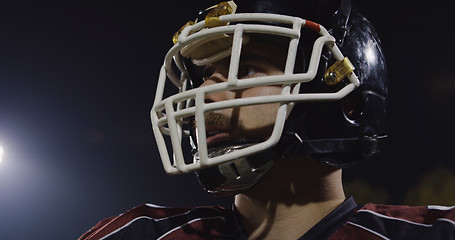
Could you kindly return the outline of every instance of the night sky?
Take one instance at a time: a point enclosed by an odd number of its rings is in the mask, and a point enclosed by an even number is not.
[[[189,2],[181,3],[167,1],[150,3],[146,5],[82,5],[0,7],[0,145],[4,150],[3,160],[0,164],[0,239],[75,239],[101,219],[119,214],[137,205],[147,202],[164,205],[197,205],[214,204],[229,206],[231,199],[217,199],[203,192],[192,174],[180,176],[167,176],[162,168],[150,124],[149,111],[153,103],[156,80],[166,52],[172,46],[171,37],[187,20],[193,19],[196,12]],[[365,165],[346,170],[345,180],[361,180],[386,189],[392,196],[391,203],[400,203],[404,190],[416,182],[420,175],[437,166],[444,166],[455,170],[453,151],[455,127],[454,121],[455,83],[453,60],[455,49],[453,42],[453,19],[447,1],[437,0],[426,6],[411,0],[409,4],[388,0],[384,1],[357,1],[360,8],[375,26],[382,40],[390,71],[390,91],[388,115],[389,143],[384,152]]]

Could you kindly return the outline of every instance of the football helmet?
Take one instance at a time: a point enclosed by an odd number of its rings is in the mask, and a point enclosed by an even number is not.
[[[272,166],[274,159],[302,155],[310,155],[322,163],[337,168],[346,167],[361,161],[380,151],[382,143],[386,136],[384,129],[385,103],[387,92],[387,70],[379,38],[369,21],[352,8],[349,0],[303,0],[299,1],[281,0],[237,0],[219,3],[208,1],[206,9],[200,11],[196,19],[185,24],[173,37],[174,45],[167,53],[160,71],[154,104],[151,111],[152,124],[161,159],[165,170],[169,174],[195,172],[204,188],[218,196],[232,195],[248,189],[258,182]],[[214,134],[206,122],[207,114],[224,109],[232,109],[261,104],[279,104],[270,136],[265,139],[248,138],[234,139],[208,146],[207,139]],[[253,44],[259,40],[285,45],[283,74],[240,79],[239,74],[242,52],[249,44]],[[255,87],[271,85],[281,87],[281,94],[229,99],[221,101],[207,101],[207,95],[224,91],[239,91]],[[203,77],[199,69],[228,58],[228,68],[225,81],[200,86]],[[191,145],[191,150],[184,146]]]

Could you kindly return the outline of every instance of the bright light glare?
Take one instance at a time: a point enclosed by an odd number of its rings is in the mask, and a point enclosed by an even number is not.
[[[2,159],[4,151],[1,145],[0,148],[0,164],[2,161]]]
[[[366,57],[368,62],[371,63],[377,62],[376,61],[376,53],[374,48],[370,46],[370,47],[367,48],[365,52]]]

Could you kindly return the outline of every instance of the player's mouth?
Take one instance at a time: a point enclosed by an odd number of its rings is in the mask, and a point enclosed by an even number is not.
[[[204,114],[205,120],[205,132],[206,136],[205,143],[208,148],[216,148],[224,146],[229,146],[236,145],[244,140],[242,128],[240,124],[232,124],[231,118],[224,114],[213,112],[208,112]],[[193,127],[193,131],[195,139],[199,141],[195,133],[197,132],[196,127],[196,122],[194,122]]]
[[[206,140],[207,146],[211,146],[216,145],[233,140],[235,137],[232,131],[226,130],[228,129],[223,129],[215,127],[212,127],[208,126],[206,130]]]

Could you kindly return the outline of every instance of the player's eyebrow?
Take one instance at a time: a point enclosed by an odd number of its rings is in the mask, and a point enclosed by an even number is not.
[[[260,59],[264,61],[281,69],[284,65],[286,60],[285,56],[280,56],[277,54],[274,55],[269,52],[266,52],[261,49],[262,50],[254,49],[245,49],[245,51],[242,51],[240,59],[240,61],[254,61]]]

